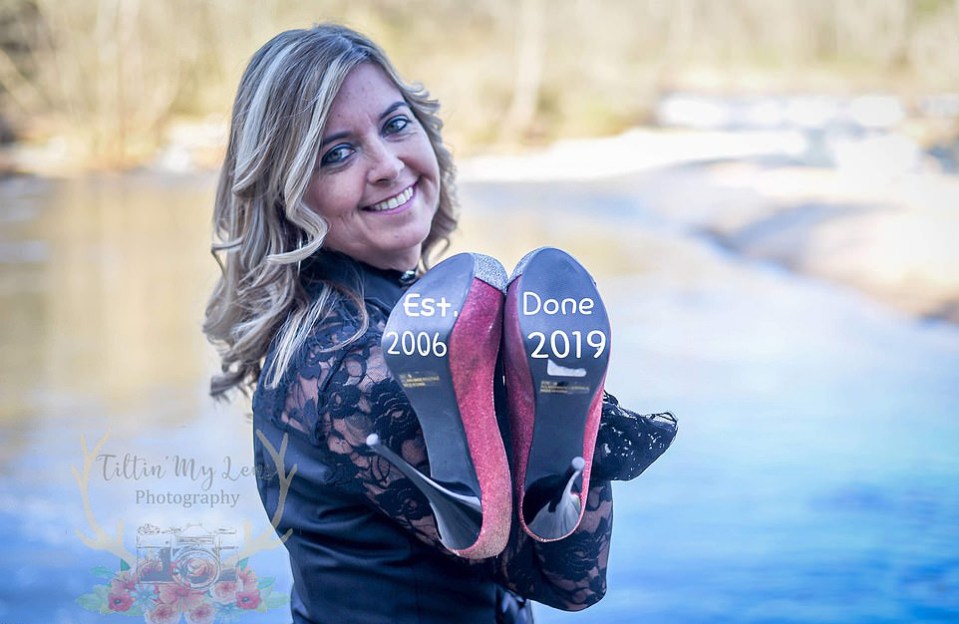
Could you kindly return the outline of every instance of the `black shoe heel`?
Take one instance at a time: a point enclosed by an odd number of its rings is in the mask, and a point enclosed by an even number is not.
[[[482,522],[482,508],[478,497],[456,492],[424,475],[413,467],[404,459],[382,444],[377,434],[370,434],[365,442],[375,452],[403,473],[428,499],[434,512],[439,530],[446,545],[451,548],[462,549],[474,543],[479,533],[479,528]]]
[[[534,484],[526,494],[524,515],[533,519],[528,524],[529,528],[539,535],[565,535],[571,533],[576,527],[579,521],[581,509],[581,502],[578,492],[574,495],[573,490],[582,486],[581,479],[585,464],[583,457],[576,457],[571,461],[570,466],[557,488],[555,481],[551,484],[541,483]],[[543,500],[541,494],[545,494],[547,490],[555,492],[551,498],[537,511],[537,501]]]

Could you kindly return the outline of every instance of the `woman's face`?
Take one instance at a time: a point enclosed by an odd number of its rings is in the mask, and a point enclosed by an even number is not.
[[[330,228],[323,246],[380,268],[407,270],[415,267],[439,202],[440,174],[436,157],[428,138],[398,89],[378,65],[363,62],[348,74],[331,107],[315,169],[306,192],[305,202],[328,222]]]

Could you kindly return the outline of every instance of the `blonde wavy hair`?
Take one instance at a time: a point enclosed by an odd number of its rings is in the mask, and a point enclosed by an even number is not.
[[[309,29],[286,31],[274,37],[254,54],[241,80],[234,103],[229,141],[215,199],[213,252],[222,272],[207,305],[204,332],[221,354],[221,373],[211,378],[210,394],[221,400],[236,388],[247,394],[256,386],[270,342],[276,340],[275,358],[263,381],[274,388],[313,326],[345,298],[358,300],[360,294],[341,290],[326,282],[316,299],[311,300],[300,281],[299,263],[321,249],[330,225],[304,203],[303,199],[318,157],[321,140],[331,105],[349,71],[363,63],[374,63],[383,69],[398,88],[431,142],[440,170],[439,206],[421,252],[420,269],[426,269],[431,254],[447,242],[457,223],[453,161],[441,138],[442,123],[437,114],[439,106],[422,86],[404,84],[383,51],[366,37],[341,25],[321,24]],[[361,330],[346,343],[365,332],[368,321],[361,305]]]

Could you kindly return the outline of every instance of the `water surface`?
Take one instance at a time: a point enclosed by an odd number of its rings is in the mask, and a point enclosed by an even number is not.
[[[624,405],[640,411],[672,409],[682,425],[674,447],[641,478],[615,488],[615,527],[607,596],[599,605],[576,615],[539,608],[538,622],[945,622],[959,619],[959,419],[959,331],[954,326],[921,322],[841,287],[740,258],[644,206],[623,184],[463,184],[464,226],[453,247],[497,255],[509,268],[528,250],[545,243],[567,248],[593,271],[610,311],[614,334],[609,388]],[[216,406],[205,395],[206,378],[217,364],[200,331],[204,302],[216,274],[208,249],[213,177],[129,174],[70,181],[15,179],[0,183],[0,520],[11,577],[0,589],[0,620],[7,622],[93,622],[126,620],[84,611],[75,600],[103,582],[93,568],[119,569],[117,555],[85,546],[76,532],[92,535],[91,521],[113,537],[121,520],[126,549],[136,550],[136,528],[148,524],[166,528],[194,523],[256,534],[269,530],[250,478],[231,478],[251,460],[246,405]],[[83,471],[83,436],[88,449],[107,435],[100,452],[168,469],[162,477],[111,473],[96,461],[83,489],[70,470]],[[260,578],[274,578],[272,593],[289,593],[289,573],[282,549],[268,547],[248,559]],[[154,495],[217,493],[237,497],[235,506],[150,504],[144,490]],[[212,477],[173,473],[176,458],[218,468]],[[240,622],[284,622],[280,611],[242,614]],[[84,514],[85,491],[95,518]]]

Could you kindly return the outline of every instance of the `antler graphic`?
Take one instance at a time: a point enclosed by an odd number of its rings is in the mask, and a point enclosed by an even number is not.
[[[256,434],[267,450],[276,466],[280,483],[280,489],[277,507],[271,519],[271,528],[252,538],[252,527],[249,521],[244,522],[244,546],[239,552],[225,563],[227,567],[233,566],[243,559],[257,552],[271,549],[277,546],[277,538],[281,545],[292,535],[293,529],[287,530],[283,535],[278,537],[275,532],[282,518],[288,492],[293,478],[299,466],[295,463],[287,474],[284,461],[289,437],[288,433],[284,433],[279,451],[275,448],[261,431],[257,429]]]
[[[90,473],[96,458],[109,436],[108,431],[92,450],[88,450],[85,436],[81,434],[81,442],[84,455],[83,475],[72,465],[71,469],[81,493],[86,520],[94,536],[90,538],[77,529],[76,534],[89,548],[106,551],[115,555],[132,568],[136,567],[136,557],[129,551],[125,547],[122,540],[123,528],[123,521],[119,520],[117,524],[116,535],[111,537],[99,526],[93,513],[89,498],[89,483]]]

